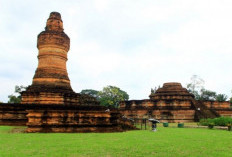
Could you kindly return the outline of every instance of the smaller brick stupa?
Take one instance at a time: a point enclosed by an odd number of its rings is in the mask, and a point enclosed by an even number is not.
[[[205,101],[195,100],[194,95],[189,92],[186,88],[183,88],[181,84],[177,82],[167,82],[169,83],[164,83],[162,87],[157,89],[155,92],[150,94],[149,98],[151,99],[122,101],[119,106],[120,106],[121,113],[130,118],[141,120],[149,117],[157,119],[163,122],[189,122],[198,121],[203,118],[213,118],[221,116],[232,116],[232,111],[230,108],[230,102]]]
[[[164,83],[162,87],[157,89],[155,92],[150,95],[150,99],[140,100],[133,100],[121,102],[120,105],[121,113],[131,118],[140,119],[140,120],[144,118],[151,118],[151,117],[159,120],[162,122],[193,122],[195,117],[195,113],[193,101],[194,99],[194,95],[188,92],[186,88],[183,88],[181,84],[176,82],[167,82],[169,83]]]
[[[149,96],[151,100],[192,100],[194,97],[194,95],[188,92],[186,88],[183,88],[181,84],[176,82],[170,82],[168,83],[164,83],[162,88],[157,89],[155,93],[153,93]]]

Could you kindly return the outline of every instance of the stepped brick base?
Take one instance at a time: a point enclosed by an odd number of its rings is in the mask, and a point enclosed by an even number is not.
[[[99,106],[88,106],[90,107],[83,106],[79,106],[74,110],[72,106],[64,107],[60,107],[53,106],[48,109],[44,108],[39,110],[33,109],[35,110],[27,110],[28,123],[27,124],[28,127],[26,131],[29,132],[114,132],[123,131],[119,124],[120,113],[116,111],[107,111],[105,107]]]
[[[26,132],[32,133],[33,132],[119,132],[128,130],[135,129],[131,122],[126,119],[123,119],[121,113],[116,109],[109,109],[103,106],[91,105],[93,106],[81,105],[73,105],[51,104],[0,104],[0,125],[9,125],[16,126],[20,125],[23,126],[27,125]]]
[[[28,120],[26,116],[27,114],[26,109],[25,111],[26,107],[25,105],[17,104],[8,104],[2,103],[4,104],[0,104],[0,125],[18,126],[25,126]]]

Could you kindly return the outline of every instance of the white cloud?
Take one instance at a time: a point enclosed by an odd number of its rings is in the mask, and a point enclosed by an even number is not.
[[[232,88],[231,78],[232,78],[231,70],[232,46],[230,43],[232,40],[232,24],[231,19],[232,9],[232,2],[225,0],[187,0],[173,1],[169,0],[165,1],[161,0],[156,1],[150,0],[141,1],[137,0],[126,1],[118,0],[107,1],[103,0],[81,1],[48,1],[42,0],[37,2],[27,1],[24,3],[20,1],[0,1],[0,76],[1,86],[5,90],[0,92],[0,100],[7,101],[7,95],[12,93],[15,85],[25,84],[26,85],[30,84],[37,65],[37,59],[36,36],[44,29],[46,21],[51,11],[59,11],[63,17],[65,31],[69,36],[71,40],[71,48],[69,53],[68,70],[72,85],[75,91],[80,91],[86,88],[90,88],[99,90],[106,85],[115,85],[128,92],[132,99],[137,99],[148,98],[151,87],[157,86],[169,81],[174,81],[181,82],[184,87],[190,81],[190,77],[195,73],[205,80],[206,88],[229,95]]]

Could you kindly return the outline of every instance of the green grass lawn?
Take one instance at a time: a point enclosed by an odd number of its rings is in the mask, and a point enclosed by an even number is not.
[[[100,157],[105,156],[109,157],[120,156],[164,156],[162,157],[171,156],[177,157],[180,156],[197,156],[201,157],[210,156],[220,157],[224,156],[227,157],[232,156],[232,132],[221,130],[215,130],[195,128],[170,128],[158,127],[158,131],[154,132],[147,130],[141,130],[118,133],[46,133],[23,133],[20,131],[24,128],[5,126],[0,126],[0,157],[9,156],[15,157],[26,156],[49,156],[54,157],[58,156],[63,157],[88,156],[92,157],[93,156]]]

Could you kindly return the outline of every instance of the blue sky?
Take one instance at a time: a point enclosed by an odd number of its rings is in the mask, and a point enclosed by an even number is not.
[[[57,1],[47,0],[34,1],[26,0],[0,0],[0,81],[1,85],[0,96],[0,101],[6,102],[9,94],[13,93],[15,85],[30,85],[38,63],[37,59],[38,51],[36,47],[37,35],[44,30],[45,25],[51,11],[55,11],[60,12],[64,23],[64,30],[71,40],[71,46],[68,57],[67,67],[72,87],[77,93],[84,89],[90,89],[101,90],[104,86],[111,85],[117,86],[126,91],[130,95],[130,99],[147,99],[151,88],[161,85],[166,82],[180,82],[184,86],[189,83],[192,75],[197,75],[205,80],[205,88],[220,93],[226,93],[230,98],[232,87],[232,66],[231,62],[232,56],[232,1],[228,0],[145,0],[84,0],[55,0]]]

